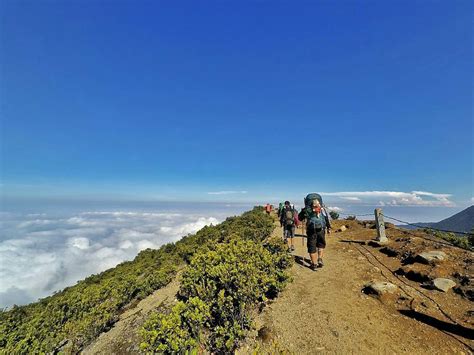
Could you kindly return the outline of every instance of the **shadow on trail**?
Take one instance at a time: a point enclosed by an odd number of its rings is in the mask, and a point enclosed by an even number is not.
[[[363,240],[353,240],[341,239],[343,240],[339,240],[339,242],[344,243],[353,243],[357,244],[366,245],[367,243],[367,241]]]
[[[310,267],[311,261],[309,258],[306,258],[298,255],[294,255],[294,259],[296,263],[304,267],[311,269]]]
[[[458,335],[467,339],[474,340],[474,329],[471,329],[458,324],[449,323],[435,318],[425,314],[418,312],[414,310],[399,310],[400,313],[406,316],[426,324],[438,329],[452,334]]]

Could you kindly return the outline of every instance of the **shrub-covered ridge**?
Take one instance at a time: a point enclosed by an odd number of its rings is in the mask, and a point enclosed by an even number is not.
[[[177,243],[165,245],[157,250],[148,249],[143,251],[132,261],[126,262],[99,274],[93,275],[54,295],[25,306],[16,306],[10,310],[0,312],[0,353],[11,354],[47,353],[58,350],[65,353],[76,353],[101,333],[111,327],[125,307],[135,300],[143,298],[169,283],[176,274],[177,270],[189,263],[195,254],[204,255],[209,252],[217,252],[219,243],[234,243],[238,240],[254,241],[256,245],[269,236],[273,228],[273,222],[270,217],[264,215],[261,208],[256,208],[238,217],[232,217],[217,226],[205,227],[195,234],[184,237]],[[211,316],[207,316],[208,302],[192,296],[190,291],[189,295],[182,294],[182,305],[178,304],[175,312],[191,323],[182,328],[191,330],[189,338],[191,343],[197,344],[199,339],[195,333],[202,328],[203,324],[208,324]],[[195,346],[191,344],[186,346],[178,345],[180,349]]]
[[[291,264],[291,259],[286,251],[287,247],[279,238],[267,238],[269,233],[257,236],[244,234],[240,235],[230,235],[227,239],[208,246],[208,250],[202,250],[195,254],[189,266],[183,274],[179,294],[180,301],[169,311],[153,314],[141,330],[143,341],[140,348],[150,353],[185,353],[205,348],[212,353],[229,353],[234,351],[252,325],[252,311],[264,305],[268,298],[274,298],[284,286],[289,277],[285,270]],[[267,219],[271,224],[271,218],[262,214],[262,219]]]

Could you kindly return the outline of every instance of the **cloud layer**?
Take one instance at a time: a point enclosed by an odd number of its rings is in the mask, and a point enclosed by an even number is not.
[[[92,274],[101,272],[124,261],[133,259],[139,251],[148,248],[157,248],[166,243],[176,241],[186,234],[193,233],[206,225],[220,223],[216,218],[193,214],[118,211],[113,212],[87,212],[60,218],[41,214],[17,215],[6,213],[0,215],[2,226],[2,239],[0,243],[0,307],[31,302],[70,285]]]
[[[249,191],[241,190],[243,191],[231,190],[223,190],[225,191],[220,191],[208,192],[209,195],[222,195],[239,194],[247,194],[248,192]]]
[[[322,193],[323,196],[327,196],[334,197],[342,201],[357,203],[361,203],[385,206],[414,206],[437,207],[435,206],[452,207],[456,205],[450,200],[451,194],[441,194],[423,191],[402,192],[396,191],[354,191],[352,192],[330,192]]]

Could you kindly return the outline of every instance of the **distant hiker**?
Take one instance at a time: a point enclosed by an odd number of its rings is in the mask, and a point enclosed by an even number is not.
[[[268,202],[265,207],[265,213],[266,211],[267,215],[271,215],[270,214],[272,210],[272,207]]]
[[[279,218],[281,217],[281,213],[284,207],[284,205],[281,201],[279,204],[278,210],[277,214],[278,212],[278,216]]]
[[[288,237],[290,240],[290,252],[295,250],[294,246],[295,226],[296,222],[295,221],[295,217],[297,214],[295,210],[291,206],[289,201],[285,201],[283,209],[280,216],[280,223],[283,228],[283,237],[286,243],[288,243]]]
[[[305,206],[298,215],[300,221],[306,220],[307,236],[307,248],[310,255],[311,263],[311,269],[314,270],[318,267],[323,267],[323,253],[326,246],[325,233],[326,228],[329,235],[331,226],[327,214],[323,214],[323,205],[321,196],[318,194],[309,194],[305,199]]]

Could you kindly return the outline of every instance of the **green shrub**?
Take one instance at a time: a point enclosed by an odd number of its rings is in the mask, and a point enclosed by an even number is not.
[[[251,325],[249,311],[260,303],[265,302],[268,297],[275,297],[282,288],[287,278],[286,274],[279,270],[278,265],[282,261],[261,245],[251,240],[244,241],[236,239],[224,244],[219,245],[216,250],[196,255],[190,266],[183,275],[181,286],[179,293],[180,297],[185,300],[194,297],[198,297],[207,303],[210,307],[212,315],[209,326],[211,333],[208,346],[210,351],[233,351]]]
[[[143,341],[140,345],[140,348],[148,353],[170,353],[187,352],[197,348],[201,340],[201,332],[202,326],[210,319],[210,310],[208,305],[198,298],[194,297],[185,302],[180,301],[167,313],[153,313],[145,323],[140,331]]]
[[[200,332],[195,330],[194,334],[208,334],[205,340],[198,335],[189,343],[190,332],[170,332],[168,338],[161,337],[159,341],[150,342],[145,340],[146,345],[145,350],[153,352],[185,352],[196,346],[200,342],[212,353],[228,353],[234,351],[252,325],[251,311],[265,304],[268,299],[275,297],[288,281],[290,276],[283,270],[291,265],[291,258],[286,251],[286,246],[280,238],[269,238],[264,243],[254,240],[258,235],[252,233],[248,238],[242,237],[237,234],[232,234],[224,241],[215,245],[215,249],[196,253],[190,265],[183,274],[179,294],[181,301],[187,304],[192,300],[199,299],[209,307],[210,315],[206,322],[201,323],[202,328]],[[141,333],[144,339],[151,339],[157,334],[161,335],[167,333],[167,327],[158,321],[152,321],[150,325],[143,329]],[[179,350],[171,348],[169,344],[183,344]]]
[[[473,234],[469,234],[468,236],[461,236],[457,235],[454,233],[448,233],[430,229],[425,229],[425,232],[443,240],[447,241],[452,244],[459,247],[469,250],[473,250],[474,248],[474,242],[473,244],[474,239]]]
[[[330,211],[329,213],[331,218],[334,220],[337,220],[339,217],[339,213],[338,213],[335,211]]]

